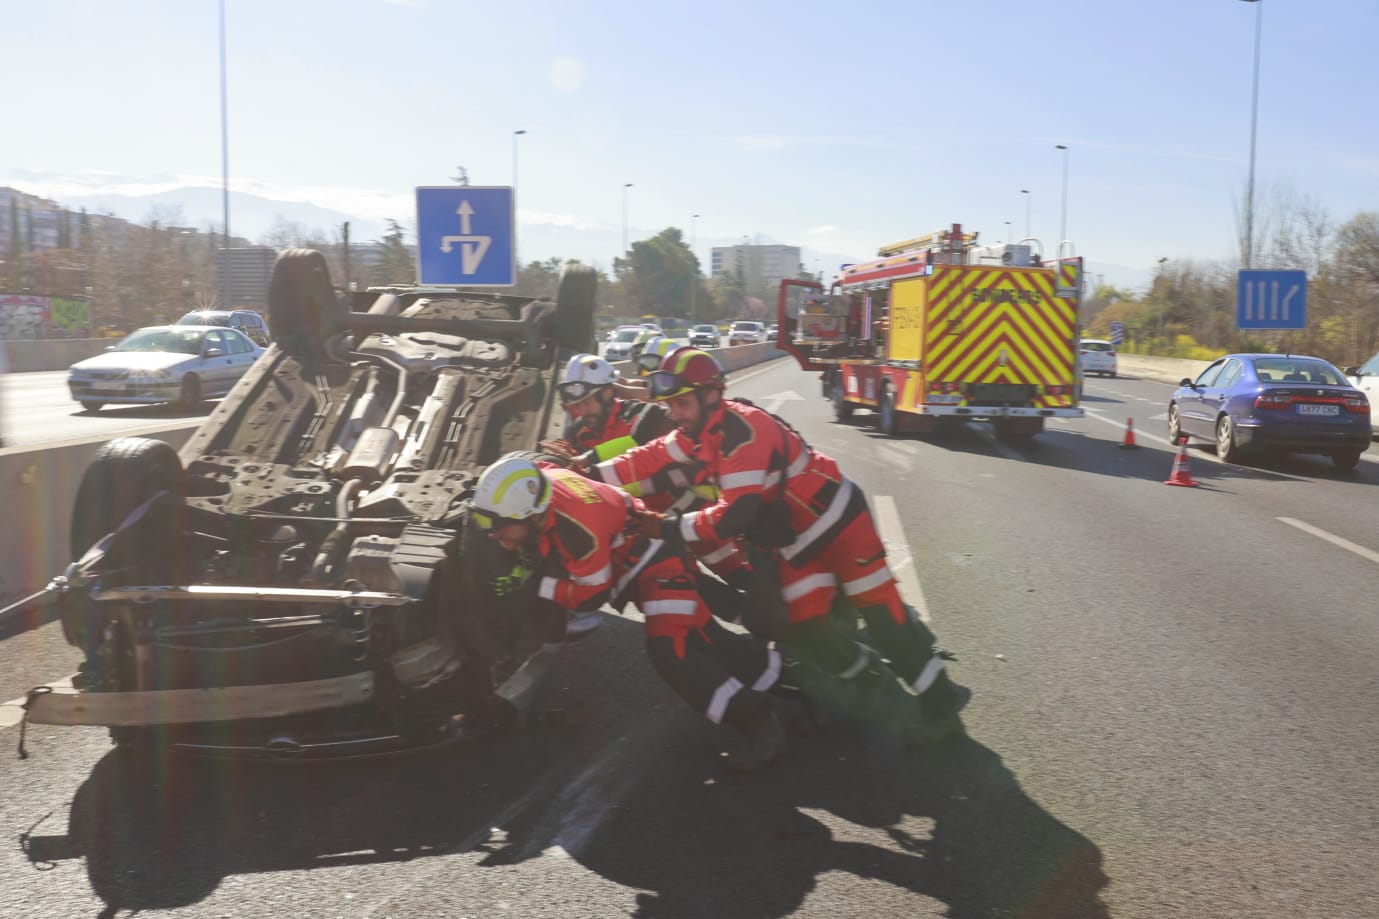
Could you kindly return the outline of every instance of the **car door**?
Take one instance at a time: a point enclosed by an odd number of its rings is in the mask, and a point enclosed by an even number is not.
[[[1219,373],[1213,381],[1198,392],[1203,421],[1210,425],[1210,430],[1214,435],[1216,420],[1229,402],[1232,388],[1239,379],[1243,370],[1243,363],[1237,359],[1231,358],[1226,360]]]
[[[1357,369],[1358,373],[1349,376],[1350,381],[1365,394],[1369,401],[1371,413],[1371,421],[1375,431],[1379,431],[1379,353]]]
[[[1179,399],[1179,424],[1184,432],[1206,437],[1215,437],[1215,415],[1209,423],[1204,421],[1204,408],[1201,397],[1202,392],[1215,382],[1225,364],[1224,358],[1213,363],[1196,378],[1192,387],[1184,390]]]
[[[228,337],[236,333],[230,330],[213,329],[207,332],[202,349],[202,367],[203,395],[222,395],[228,388],[234,376],[233,367],[235,357],[231,352]],[[220,350],[220,354],[216,356],[209,355],[213,349]]]
[[[232,372],[226,384],[227,392],[247,371],[257,358],[258,350],[253,342],[244,335],[233,332],[225,333],[230,348],[232,360]]]

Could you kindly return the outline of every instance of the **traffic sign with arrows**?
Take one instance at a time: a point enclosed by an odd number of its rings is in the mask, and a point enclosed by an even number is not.
[[[1306,306],[1307,280],[1305,270],[1239,270],[1237,293],[1237,324],[1239,329],[1267,329],[1271,330],[1302,329],[1306,327]]]
[[[513,198],[511,187],[444,186],[417,188],[418,281],[423,285],[446,285],[475,287],[512,285],[515,281],[515,260]]]

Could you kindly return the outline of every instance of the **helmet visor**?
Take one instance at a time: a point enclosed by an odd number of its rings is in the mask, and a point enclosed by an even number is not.
[[[636,362],[639,372],[643,375],[651,374],[656,371],[662,360],[662,356],[654,352],[645,352],[637,356]]]
[[[670,371],[657,371],[650,374],[648,378],[651,396],[655,399],[668,399],[677,395],[695,390],[696,386],[681,376]]]
[[[489,532],[510,524],[528,524],[533,522],[532,518],[523,519],[502,517],[477,508],[471,508],[470,516],[475,525],[480,529]]]

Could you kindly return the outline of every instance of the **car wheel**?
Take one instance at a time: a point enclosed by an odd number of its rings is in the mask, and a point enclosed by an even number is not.
[[[1108,374],[1111,379],[1115,379],[1117,378],[1117,374],[1114,370]]]
[[[275,263],[268,291],[269,320],[282,350],[296,357],[317,356],[323,351],[326,340],[339,331],[348,308],[346,302],[337,296],[332,286],[328,266],[322,253],[314,249],[292,248],[281,253]]]
[[[1347,472],[1354,470],[1360,461],[1362,453],[1362,450],[1346,450],[1333,453],[1331,457],[1336,469]]]
[[[549,302],[530,302],[523,307],[521,317],[525,327],[521,364],[530,367],[543,367],[549,364],[554,358],[553,348],[555,332],[556,310]]]
[[[555,334],[558,348],[575,352],[594,351],[595,302],[598,279],[597,272],[592,268],[585,266],[569,266],[562,271],[556,297]]]
[[[131,512],[161,490],[180,496],[182,489],[182,470],[176,450],[166,442],[147,438],[127,437],[110,442],[100,449],[84,473],[76,492],[69,537],[69,546],[73,560],[81,558],[94,543],[117,528]],[[180,527],[152,524],[146,515],[139,525],[149,538],[140,545],[141,552],[156,565],[165,565],[181,540]]]
[[[1180,426],[1179,412],[1177,404],[1170,404],[1168,411],[1168,434],[1171,444],[1176,446],[1179,440],[1184,436]]]
[[[1217,426],[1216,451],[1219,458],[1226,462],[1237,462],[1240,458],[1241,452],[1235,442],[1234,428],[1233,421],[1229,415],[1223,415],[1218,419]]]
[[[105,403],[100,401],[86,400],[82,400],[80,404],[85,411],[93,413],[99,412]]]
[[[853,416],[855,405],[845,400],[845,391],[843,381],[840,374],[834,381],[831,395],[833,404],[835,419],[840,422],[848,421]]]
[[[194,374],[186,374],[182,380],[177,404],[182,408],[189,411],[198,409],[203,400],[200,379]]]
[[[881,434],[887,437],[895,436],[897,425],[895,399],[891,386],[884,386],[880,394],[875,419],[876,430]]]

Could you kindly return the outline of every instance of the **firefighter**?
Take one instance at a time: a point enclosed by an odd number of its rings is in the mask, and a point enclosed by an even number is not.
[[[485,469],[476,486],[472,517],[505,551],[532,556],[541,570],[529,582],[537,601],[554,609],[593,610],[607,602],[619,607],[632,601],[645,617],[646,651],[659,675],[684,700],[715,723],[727,723],[742,733],[745,742],[729,752],[726,762],[731,769],[748,772],[760,770],[785,754],[785,734],[766,692],[777,684],[782,665],[779,653],[718,625],[698,592],[692,567],[680,543],[624,534],[632,518],[646,512],[640,501],[620,490],[523,452],[506,455]]]
[[[747,402],[724,397],[724,372],[712,356],[698,349],[682,349],[669,355],[650,379],[652,397],[665,402],[677,431],[591,468],[591,477],[614,485],[651,481],[660,470],[673,464],[697,464],[721,492],[714,505],[678,514],[644,513],[639,530],[673,540],[721,539],[742,534],[774,561],[784,622],[773,623],[773,632],[791,652],[835,678],[851,683],[862,700],[889,698],[891,667],[918,701],[918,718],[910,717],[901,728],[903,740],[919,746],[962,730],[957,713],[970,693],[952,684],[945,671],[946,653],[935,648],[935,636],[902,601],[862,491],[842,474],[834,460],[810,448],[789,425]],[[865,621],[871,642],[891,661],[888,669],[872,649],[855,641],[830,613],[838,591]]]

